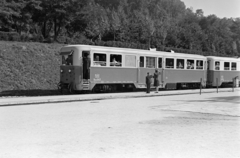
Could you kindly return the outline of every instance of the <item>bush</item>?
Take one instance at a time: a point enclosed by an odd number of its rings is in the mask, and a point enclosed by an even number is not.
[[[31,37],[32,41],[37,42],[43,42],[44,40],[44,39],[43,35],[39,34],[33,34],[32,39]]]
[[[7,41],[20,41],[20,37],[18,33],[16,32],[4,32],[0,31],[0,40]]]
[[[28,35],[27,34],[23,34],[20,36],[20,40],[24,42],[28,42],[30,39]]]
[[[20,41],[20,35],[16,32],[10,32],[8,33],[9,39],[9,41]]]
[[[1,40],[5,41],[3,40],[8,41],[9,38],[8,37],[7,32],[1,32],[0,30],[0,40]]]

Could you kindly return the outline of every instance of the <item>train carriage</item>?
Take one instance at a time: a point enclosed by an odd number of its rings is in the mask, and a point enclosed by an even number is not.
[[[160,73],[159,79],[160,83],[159,88],[171,89],[184,88],[193,88],[199,87],[200,82],[202,79],[202,85],[205,86],[207,75],[206,67],[207,59],[206,57],[199,55],[155,51],[132,49],[109,47],[82,45],[70,45],[62,48],[60,54],[62,57],[62,64],[60,67],[61,71],[60,78],[59,89],[67,88],[71,91],[75,90],[80,91],[112,92],[116,91],[140,89],[146,88],[145,78],[148,71],[152,75],[157,68]]]
[[[235,84],[235,86],[238,86],[239,84],[240,70],[240,58],[221,57],[211,56],[207,56],[208,63],[207,86],[210,87],[223,86],[221,87],[227,86],[230,84]]]

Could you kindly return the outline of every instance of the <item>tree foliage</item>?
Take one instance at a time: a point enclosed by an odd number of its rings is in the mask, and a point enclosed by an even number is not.
[[[222,55],[231,56],[240,55],[240,18],[219,18],[215,15],[204,16],[204,11],[198,8],[195,13],[191,8],[186,8],[184,3],[179,0],[87,0],[0,0],[0,31],[9,32],[17,32],[20,36],[39,37],[46,40],[51,39],[60,42],[77,43],[107,45],[121,45],[140,48],[155,47],[162,49],[166,47],[172,48],[180,50],[187,49],[194,53],[205,52],[206,55]]]

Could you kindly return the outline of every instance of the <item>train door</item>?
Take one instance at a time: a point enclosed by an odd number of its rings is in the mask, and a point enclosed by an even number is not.
[[[91,62],[90,57],[90,51],[83,51],[82,54],[82,61],[83,65],[82,63],[83,67],[82,66],[83,70],[83,78],[86,82],[87,81],[90,79],[90,66]]]
[[[163,75],[164,77],[164,73],[163,64],[164,66],[163,62],[163,58],[162,57],[158,57],[157,61],[158,60],[157,68],[160,69],[161,69],[159,79],[159,88],[164,88],[164,80]]]
[[[207,65],[206,63],[207,71],[206,73],[208,74],[206,74],[207,78],[207,86],[211,86],[212,84],[212,79],[213,81],[212,76],[210,69],[211,71],[211,60],[207,60]]]

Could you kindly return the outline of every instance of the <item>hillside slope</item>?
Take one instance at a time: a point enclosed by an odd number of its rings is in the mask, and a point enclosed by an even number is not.
[[[52,90],[57,89],[57,84],[59,81],[59,75],[60,57],[58,53],[60,49],[63,45],[59,44],[54,44],[36,43],[30,42],[26,43],[22,42],[16,42],[0,41],[0,92],[6,91],[17,90]]]

